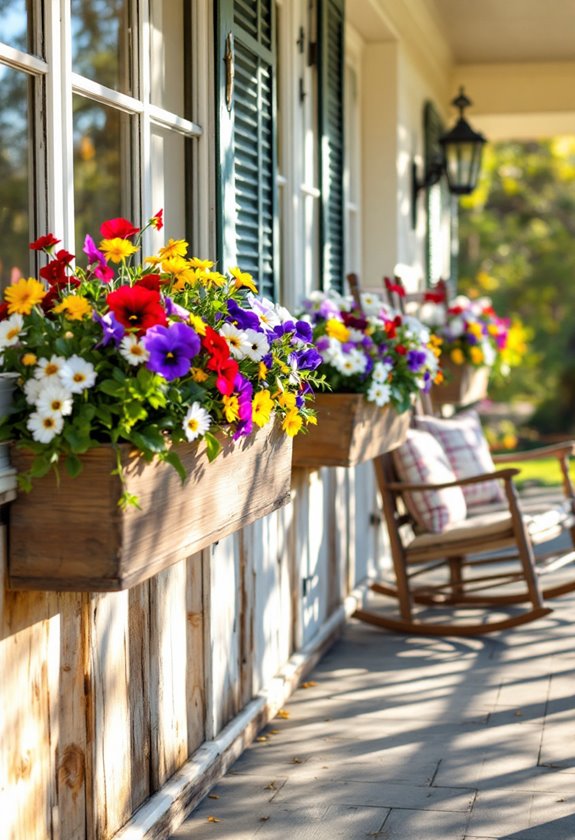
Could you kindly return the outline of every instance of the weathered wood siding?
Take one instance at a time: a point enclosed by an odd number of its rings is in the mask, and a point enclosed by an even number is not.
[[[0,837],[4,840],[105,840],[114,836],[132,817],[135,811],[198,751],[239,716],[248,704],[268,687],[293,655],[313,639],[349,592],[376,563],[377,533],[369,518],[376,505],[370,464],[355,469],[294,470],[291,504],[216,545],[174,565],[127,591],[100,594],[11,592],[4,585],[0,593]],[[6,578],[6,551],[2,552],[2,576]]]

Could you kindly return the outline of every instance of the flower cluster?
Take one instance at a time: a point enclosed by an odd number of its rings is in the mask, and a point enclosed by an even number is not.
[[[518,364],[525,350],[522,327],[518,322],[513,324],[507,319],[499,317],[494,310],[490,299],[485,297],[470,298],[461,294],[450,301],[435,299],[430,295],[428,300],[424,302],[420,311],[420,316],[441,342],[442,357],[448,359],[455,365],[469,364],[475,367],[488,366],[505,375],[511,366]]]
[[[148,461],[156,456],[171,463],[184,478],[183,467],[172,444],[203,439],[210,459],[219,454],[221,433],[239,438],[279,417],[285,434],[292,436],[316,418],[309,404],[313,386],[321,381],[315,370],[321,361],[311,342],[310,324],[294,319],[286,309],[258,295],[251,275],[233,267],[227,276],[215,271],[213,262],[187,257],[187,242],[173,239],[142,264],[134,264],[144,229],[163,227],[161,210],[140,230],[125,219],[111,219],[102,225],[99,245],[86,235],[87,268],[72,267],[74,258],[51,233],[41,237],[29,247],[48,256],[48,262],[39,271],[40,279],[22,278],[4,291],[5,302],[0,305],[0,370],[19,374],[14,410],[0,425],[1,439],[14,439],[36,453],[30,475],[20,477],[24,487],[62,460],[72,476],[81,470],[81,454],[103,443],[131,443]]]
[[[417,318],[402,314],[383,303],[376,294],[361,293],[361,307],[355,304],[353,297],[332,292],[314,292],[304,301],[302,318],[308,319],[313,328],[314,341],[323,361],[320,369],[333,392],[363,393],[368,400],[381,407],[390,403],[400,412],[407,410],[419,391],[427,392],[439,376],[438,351],[428,329]]]

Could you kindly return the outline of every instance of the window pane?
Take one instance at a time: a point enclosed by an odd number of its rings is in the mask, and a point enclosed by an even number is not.
[[[131,34],[129,9],[130,5],[129,0],[72,0],[71,7],[72,41],[72,54],[73,70],[81,75],[115,90],[131,94],[130,58]]]
[[[131,178],[130,143],[133,118],[123,113],[79,96],[74,96],[74,192],[76,253],[80,255],[87,232],[98,242],[100,224],[106,219],[121,216],[130,217],[131,211],[129,203]]]
[[[185,26],[183,0],[170,0],[170,4],[157,0],[152,0],[150,12],[151,17],[150,24],[151,97],[152,103],[181,116],[189,117],[184,108],[184,85],[181,81],[185,80],[184,65],[184,50]]]
[[[26,52],[31,52],[31,45],[29,40],[32,29],[31,22],[31,12],[32,0],[4,0],[0,5],[0,41],[20,50]]]
[[[31,169],[33,143],[30,113],[33,82],[27,75],[19,71],[0,65],[0,134],[2,141],[0,149],[0,281],[2,288],[22,275],[30,273],[30,254],[28,246],[32,238],[34,208],[31,199],[33,191],[33,179]]]
[[[186,144],[193,142],[178,134],[153,125],[151,140],[151,155],[154,162],[152,169],[152,213],[164,207],[165,230],[155,236],[154,247],[163,245],[165,232],[170,238],[186,238],[186,190],[185,170]]]

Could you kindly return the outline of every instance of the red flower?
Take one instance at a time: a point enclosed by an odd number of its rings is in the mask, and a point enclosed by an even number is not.
[[[384,277],[384,282],[386,289],[390,292],[394,292],[400,297],[405,297],[405,290],[399,278],[394,279],[398,282],[394,283],[388,277]]]
[[[202,340],[202,345],[211,357],[216,359],[219,361],[224,361],[229,358],[230,354],[229,346],[226,340],[210,326],[206,326],[206,333]],[[210,369],[214,370],[216,368],[209,365]]]
[[[58,280],[50,283],[50,287],[41,302],[41,306],[44,312],[48,313],[52,310],[54,306],[59,300],[61,291],[65,287],[72,287],[76,288],[80,285],[80,281],[76,278],[72,276],[68,277],[64,276],[62,280]]]
[[[40,237],[29,245],[29,249],[38,251],[43,250],[47,250],[53,247],[62,240],[60,240],[55,238],[53,234],[50,233]]]
[[[152,218],[149,223],[159,231],[163,228],[163,209],[160,209]]]
[[[40,269],[40,276],[48,282],[50,286],[63,284],[67,281],[66,268],[66,263],[54,258],[45,266]]]
[[[109,307],[119,322],[129,329],[136,329],[140,336],[153,326],[167,324],[166,314],[161,304],[159,292],[136,285],[132,287],[123,286],[108,294],[106,300]]]
[[[143,287],[154,291],[159,292],[161,285],[161,278],[159,274],[155,273],[149,273],[141,276],[140,279],[133,285]]]
[[[133,226],[131,222],[124,218],[120,217],[108,220],[102,224],[100,230],[101,234],[104,239],[110,239],[119,238],[126,239],[137,234],[139,232],[139,228]]]
[[[407,348],[403,345],[400,344],[395,347],[395,351],[400,355],[406,355],[407,353]]]
[[[449,314],[458,315],[462,313],[464,309],[460,306],[452,306],[448,308],[448,312]]]
[[[429,302],[437,303],[441,303],[445,301],[446,297],[445,291],[440,291],[432,292],[434,291],[429,291],[424,294],[424,301]]]
[[[230,396],[234,391],[236,378],[239,372],[239,367],[237,362],[230,357],[227,361],[218,362],[216,369],[211,364],[212,359],[208,364],[208,368],[217,370],[216,386],[219,392],[223,395]]]
[[[402,323],[402,319],[399,315],[395,317],[393,321],[387,321],[385,324],[385,329],[387,336],[391,339],[395,338],[397,333],[397,329]]]
[[[76,257],[65,249],[61,249],[55,253],[55,257],[57,260],[65,265],[67,265]]]
[[[4,303],[0,303],[0,321],[1,321],[5,320],[8,316],[8,303],[6,302],[2,302]]]
[[[235,379],[240,370],[238,364],[234,359],[230,358],[230,353],[227,341],[212,328],[208,326],[206,328],[206,334],[202,339],[202,346],[208,353],[210,357],[207,363],[208,369],[216,372],[217,376],[216,381],[216,387],[221,394],[230,396],[233,392]]]

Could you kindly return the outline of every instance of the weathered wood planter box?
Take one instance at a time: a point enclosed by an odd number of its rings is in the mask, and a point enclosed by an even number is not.
[[[486,398],[490,372],[490,368],[486,366],[480,367],[474,367],[470,365],[456,365],[448,360],[442,362],[442,367],[446,378],[441,384],[432,386],[431,397],[433,405],[437,407],[448,404],[457,405],[469,405]]]
[[[179,445],[178,452],[189,474],[184,484],[171,466],[160,462],[146,463],[141,458],[133,457],[130,445],[122,446],[129,492],[138,495],[140,508],[120,509],[117,503],[122,491],[118,477],[110,474],[116,465],[112,447],[104,446],[90,451],[83,457],[84,469],[78,477],[72,479],[62,469],[59,486],[54,475],[35,480],[31,493],[20,493],[11,506],[9,525],[9,586],[14,589],[85,591],[111,591],[127,589],[286,504],[290,495],[292,442],[281,431],[278,424],[270,424],[244,440],[224,442],[224,451],[210,464],[201,448],[194,444]],[[24,469],[29,463],[29,455],[14,447],[13,464]]]
[[[294,440],[293,467],[343,466],[351,467],[398,447],[405,440],[410,420],[410,412],[399,414],[390,406],[379,408],[359,394],[317,394],[315,402],[318,422],[316,426],[309,426],[307,433],[298,435]]]

